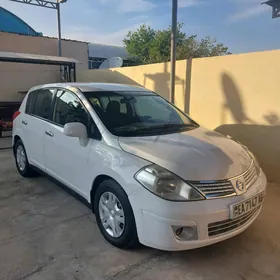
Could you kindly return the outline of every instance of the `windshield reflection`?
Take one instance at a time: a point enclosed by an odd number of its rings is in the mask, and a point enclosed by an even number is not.
[[[187,116],[174,106],[161,97],[152,92],[146,91],[132,92],[90,92],[83,93],[92,105],[98,115],[109,131],[116,136],[141,136],[173,133],[183,131],[190,129],[196,128],[198,125]]]

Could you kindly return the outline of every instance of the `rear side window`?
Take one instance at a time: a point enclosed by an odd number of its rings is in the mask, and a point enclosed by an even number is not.
[[[29,93],[28,98],[26,104],[26,106],[25,113],[30,114],[34,113],[33,112],[34,103],[36,98],[36,91]]]
[[[37,95],[34,103],[33,114],[39,117],[50,120],[51,118],[52,105],[53,91],[46,89],[45,90],[41,90],[37,91]]]

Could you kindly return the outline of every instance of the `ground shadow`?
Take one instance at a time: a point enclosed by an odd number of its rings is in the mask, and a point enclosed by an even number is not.
[[[224,110],[222,110],[221,124],[222,123],[226,123],[225,115],[225,109],[230,111],[234,120],[238,123],[243,123],[245,122],[254,123],[247,115],[244,107],[242,97],[240,93],[240,91],[238,87],[234,81],[228,73],[223,73],[222,76],[221,80],[225,101],[224,106]]]

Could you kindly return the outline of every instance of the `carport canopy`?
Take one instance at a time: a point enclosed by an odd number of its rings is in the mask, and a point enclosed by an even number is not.
[[[76,64],[80,64],[82,63],[73,58],[54,56],[50,56],[34,54],[23,53],[5,52],[0,51],[0,62],[21,63],[31,64],[52,65],[59,66],[63,66],[69,70],[69,75],[71,71],[72,68],[73,70],[73,78],[75,82],[76,80]]]

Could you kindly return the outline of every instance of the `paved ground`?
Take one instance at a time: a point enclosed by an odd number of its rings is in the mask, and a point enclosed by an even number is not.
[[[3,149],[11,148],[12,146],[12,137],[9,135],[2,135],[4,136],[0,138],[0,150]],[[3,134],[6,133],[8,134],[8,132],[3,132]]]
[[[263,212],[256,222],[244,233],[230,240],[206,248],[190,251],[172,253],[159,251],[143,247],[133,251],[122,251],[111,246],[103,239],[98,230],[94,217],[87,207],[47,179],[43,177],[32,179],[23,179],[17,174],[10,150],[0,151],[0,279],[59,280],[67,279],[96,280],[106,279],[111,280],[124,280],[128,279],[139,280],[220,280],[265,280],[280,279],[280,186],[275,184],[269,184],[268,194]]]

